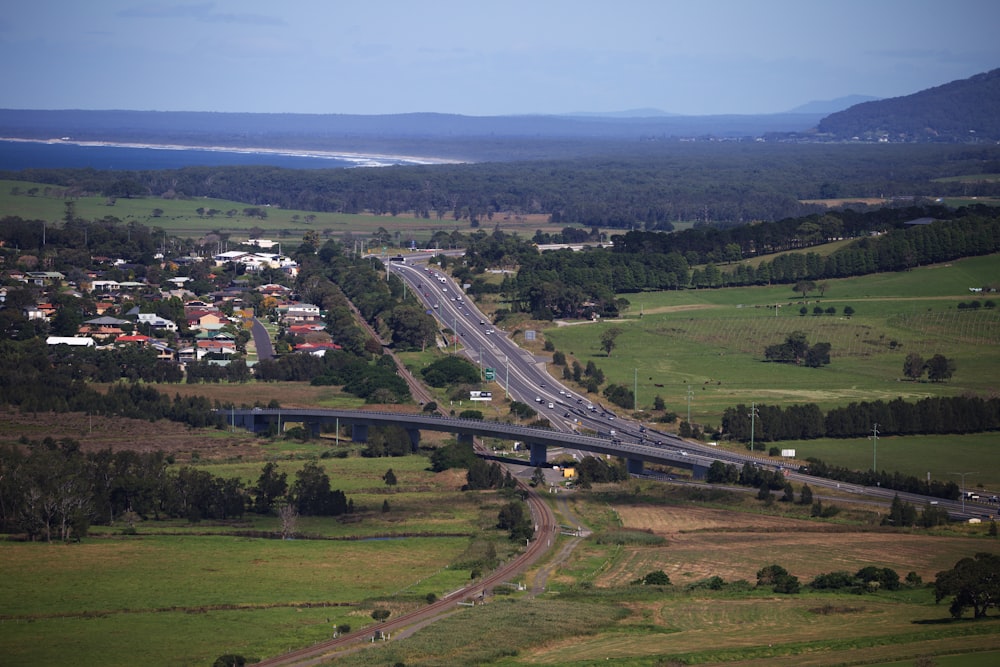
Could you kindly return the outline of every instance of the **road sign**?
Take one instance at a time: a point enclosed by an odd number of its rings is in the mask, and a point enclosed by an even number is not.
[[[495,368],[485,368],[485,380],[490,382],[495,380]]]

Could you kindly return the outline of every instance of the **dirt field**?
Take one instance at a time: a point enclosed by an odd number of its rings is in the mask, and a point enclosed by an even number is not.
[[[848,527],[829,523],[687,506],[681,507],[638,506],[618,508],[624,528],[650,529],[667,539],[666,546],[629,548],[598,580],[598,585],[607,586],[623,585],[648,572],[663,569],[675,584],[683,585],[712,576],[719,576],[728,581],[743,579],[754,582],[757,570],[771,564],[779,564],[806,583],[818,574],[839,570],[853,572],[868,565],[894,568],[902,577],[913,570],[925,580],[932,580],[937,572],[951,567],[961,558],[982,549],[982,541],[975,538],[940,537],[883,530]]]
[[[90,417],[82,413],[55,413],[23,414],[7,409],[0,411],[0,444],[16,444],[23,435],[29,440],[41,440],[48,437],[58,440],[67,438],[78,441],[84,451],[95,451],[107,448],[114,450],[127,449],[146,452],[161,450],[181,461],[189,459],[196,453],[201,459],[255,458],[263,455],[260,440],[245,432],[230,433],[205,429],[191,429],[183,424],[162,420],[156,422],[119,418]]]

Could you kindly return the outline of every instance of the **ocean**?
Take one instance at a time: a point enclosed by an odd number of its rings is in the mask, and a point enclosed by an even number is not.
[[[82,144],[63,142],[48,143],[21,141],[0,141],[0,171],[17,171],[36,168],[92,168],[100,170],[138,171],[172,169],[193,166],[232,166],[261,165],[297,169],[325,169],[364,166],[386,166],[396,164],[418,164],[419,160],[388,156],[370,156],[271,150],[178,147],[174,146],[137,146]]]

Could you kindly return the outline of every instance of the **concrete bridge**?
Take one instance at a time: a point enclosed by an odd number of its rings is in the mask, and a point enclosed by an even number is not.
[[[352,435],[351,440],[358,442],[366,442],[368,429],[373,426],[400,426],[409,433],[412,449],[416,451],[422,430],[454,433],[460,441],[471,442],[474,437],[485,437],[524,442],[530,449],[530,466],[546,466],[548,447],[555,447],[579,450],[625,458],[629,473],[641,474],[645,462],[655,463],[692,469],[696,478],[702,478],[714,459],[677,449],[558,431],[551,429],[525,426],[482,420],[452,418],[429,414],[396,413],[356,410],[310,409],[253,409],[219,411],[231,426],[246,429],[254,433],[275,429],[282,432],[286,423],[301,424],[315,435],[319,435],[323,425],[350,426]]]

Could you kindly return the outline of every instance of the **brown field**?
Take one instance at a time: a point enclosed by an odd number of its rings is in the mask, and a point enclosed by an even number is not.
[[[853,572],[868,565],[893,568],[903,576],[913,570],[925,580],[932,580],[937,572],[952,567],[957,560],[970,554],[995,547],[994,542],[984,543],[981,537],[939,537],[918,532],[902,533],[886,529],[855,527],[816,521],[688,506],[622,506],[617,508],[624,528],[651,530],[667,539],[666,545],[659,547],[628,547],[595,582],[599,586],[619,586],[661,568],[675,584],[684,585],[717,575],[728,581],[744,579],[754,583],[758,569],[777,563],[806,583],[820,573],[842,570]]]
[[[125,449],[146,452],[161,450],[182,461],[196,453],[201,459],[235,458],[254,458],[263,456],[262,441],[245,432],[232,433],[190,428],[182,424],[163,420],[154,422],[122,418],[91,417],[82,413],[20,413],[8,408],[0,411],[0,444],[14,444],[23,436],[30,440],[41,440],[48,437],[58,440],[66,438],[79,442],[83,451],[95,451],[107,448],[114,450]]]

